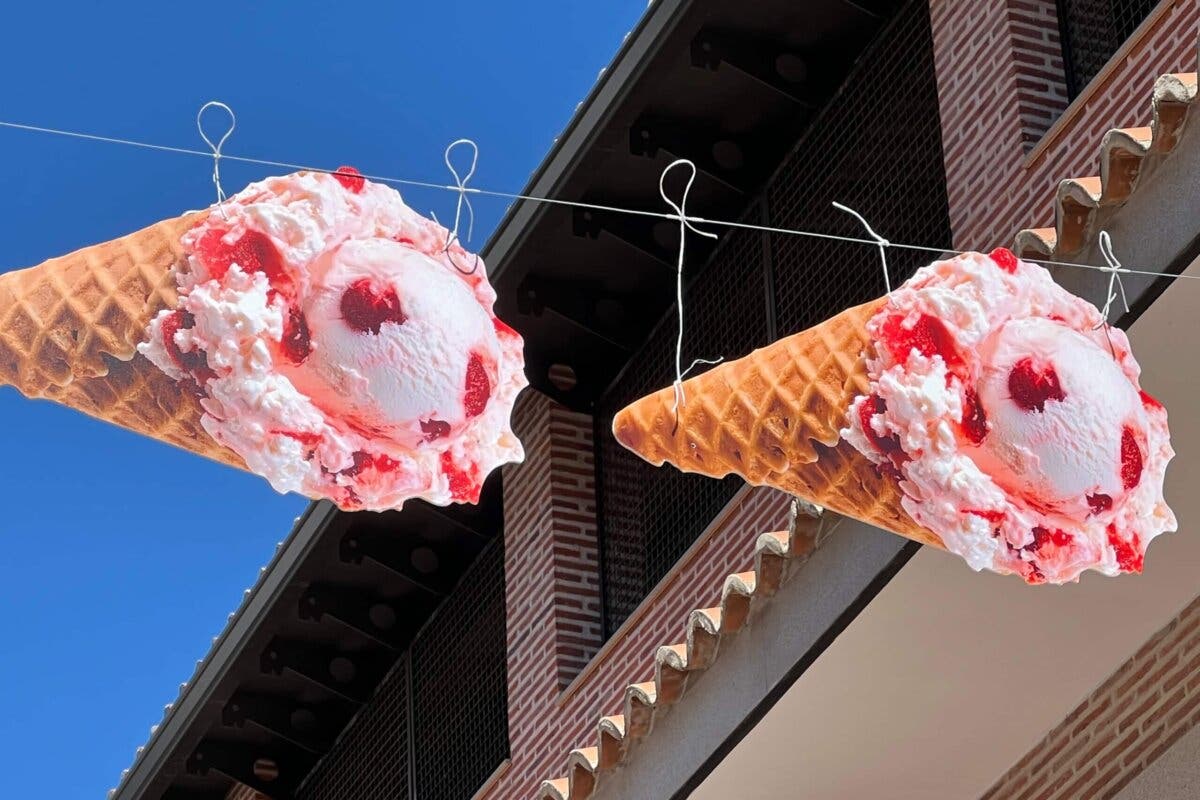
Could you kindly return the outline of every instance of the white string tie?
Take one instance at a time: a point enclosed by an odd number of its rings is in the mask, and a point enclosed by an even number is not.
[[[696,358],[685,371],[681,365],[684,324],[683,313],[683,269],[685,261],[686,234],[688,230],[707,238],[718,239],[717,234],[696,228],[686,213],[687,198],[697,175],[697,169],[694,163],[687,159],[678,159],[666,167],[660,176],[659,189],[661,198],[676,212],[674,216],[680,223],[676,284],[676,302],[678,318],[678,327],[675,354],[676,379],[673,384],[675,396],[673,410],[678,426],[678,409],[685,401],[683,378],[699,364],[713,365],[721,362],[722,358],[712,359]],[[690,174],[685,184],[681,198],[678,204],[668,196],[665,185],[667,175],[676,167],[685,164],[690,170]]]
[[[1100,268],[1109,273],[1109,281],[1105,303],[1101,312],[1105,326],[1108,322],[1111,306],[1117,295],[1118,288],[1126,313],[1130,311],[1124,285],[1120,273],[1129,271],[1123,268],[1113,252],[1111,238],[1107,230],[1102,230],[1099,235],[1098,242],[1100,251],[1108,266]]]
[[[226,195],[221,185],[219,168],[222,155],[221,151],[225,143],[233,132],[236,126],[236,116],[230,107],[223,102],[215,101],[209,101],[200,108],[196,117],[196,123],[200,136],[212,151],[213,167],[212,179],[216,190],[217,204],[224,218],[228,219],[224,206]],[[203,116],[209,108],[216,108],[225,111],[229,118],[229,126],[215,145],[206,133],[202,121]]]
[[[886,292],[889,296],[892,291],[886,256],[886,249],[892,245],[889,240],[881,236],[874,230],[863,216],[853,209],[839,202],[835,201],[831,204],[836,208],[852,215],[857,218],[878,246],[882,263],[883,275],[885,283]]]
[[[472,274],[478,269],[479,261],[478,254],[474,254],[474,261],[470,270],[464,270],[455,263],[451,255],[451,245],[460,240],[459,233],[464,204],[468,213],[468,223],[467,240],[469,244],[473,236],[474,213],[473,207],[467,194],[478,190],[468,189],[467,184],[476,171],[479,155],[478,145],[471,139],[461,138],[448,145],[444,153],[444,161],[454,179],[454,185],[445,187],[458,193],[453,228],[448,235],[443,253],[459,272],[468,275]],[[471,150],[472,154],[470,166],[465,176],[461,176],[451,160],[451,154],[458,145],[467,145]],[[431,213],[432,218],[437,221],[436,215]]]

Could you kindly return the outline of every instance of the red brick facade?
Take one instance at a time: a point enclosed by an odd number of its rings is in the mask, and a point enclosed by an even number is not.
[[[626,684],[652,673],[654,648],[678,638],[690,609],[712,604],[727,573],[746,569],[758,534],[786,526],[787,497],[771,490],[743,489],[614,637],[603,643],[591,418],[562,408],[544,396],[528,390],[515,412],[516,428],[527,449],[526,463],[504,471],[508,624],[508,675],[511,760],[481,791],[480,798],[531,798],[542,780],[562,773],[564,753],[588,738],[600,716],[618,713]],[[1052,224],[1052,201],[1057,183],[1064,177],[1095,174],[1098,145],[1107,128],[1147,122],[1149,90],[1159,73],[1194,69],[1200,1],[1166,2],[1074,103],[1068,106],[1054,0],[930,0],[954,246],[984,250],[1011,243],[1018,229]],[[1029,790],[1047,776],[1079,776],[1079,786],[1115,785],[1161,752],[1175,727],[1190,726],[1200,714],[1200,678],[1190,666],[1200,639],[1200,610],[1194,607],[1137,657],[1118,683],[1146,679],[1134,719],[1125,719],[1100,690],[1094,704],[1066,722],[1052,746],[1018,765],[991,797],[1038,796]],[[1154,711],[1185,699],[1188,710],[1162,719]],[[1139,730],[1154,739],[1132,744]]]
[[[1167,626],[1155,635],[992,787],[983,800],[1071,800],[1075,798],[1112,797],[1182,736],[1200,722],[1200,599],[1195,601]]]
[[[1192,71],[1195,67],[1197,26],[1200,21],[1200,5],[1193,0],[1165,1],[1098,77],[1029,150],[1034,87],[1028,82],[1042,67],[1030,72],[1034,58],[1028,40],[1026,18],[1045,19],[1044,0],[931,0],[931,7],[951,220],[956,248],[988,251],[994,246],[1011,244],[1018,229],[1053,225],[1052,201],[1060,179],[1097,174],[1099,144],[1108,128],[1148,124],[1151,87],[1160,73]],[[1061,70],[1061,58],[1052,62]]]
[[[758,534],[786,526],[788,501],[784,495],[768,489],[743,489],[643,604],[593,659],[600,632],[600,607],[591,450],[592,423],[589,416],[570,412],[529,389],[518,406],[515,428],[527,447],[527,462],[504,472],[508,622],[508,672],[511,764],[483,791],[484,798],[531,798],[542,780],[562,771],[564,754],[584,737],[600,716],[619,713],[625,687],[636,677],[652,674],[654,650],[662,643],[680,637],[690,610],[714,603],[726,574],[748,569]],[[564,688],[568,675],[576,678]]]

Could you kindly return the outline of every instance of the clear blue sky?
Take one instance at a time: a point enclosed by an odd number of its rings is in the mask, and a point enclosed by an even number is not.
[[[645,0],[558,0],[337,3],[292,1],[183,5],[161,2],[13,3],[6,8],[4,48],[0,48],[0,119],[201,148],[192,120],[200,104],[217,97],[236,109],[239,125],[225,152],[332,167],[347,163],[369,173],[446,180],[441,149],[455,137],[474,137],[483,152],[474,185],[519,190],[646,7]],[[275,492],[259,480],[4,388],[0,390],[0,415],[5,425],[0,487],[5,503],[0,546],[0,749],[5,797],[103,798],[207,648],[307,501]],[[0,271],[27,266],[212,202],[209,162],[203,160],[0,129],[0,146],[6,165],[0,184]],[[418,211],[452,215],[453,195],[408,191],[405,197]],[[504,211],[498,201],[477,200],[476,246],[482,243]],[[227,161],[221,175],[230,193],[268,173]]]

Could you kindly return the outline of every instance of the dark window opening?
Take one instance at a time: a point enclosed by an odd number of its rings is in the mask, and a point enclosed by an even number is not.
[[[1058,0],[1058,11],[1068,96],[1072,100],[1094,79],[1136,29],[1159,4],[1159,0]]]
[[[845,81],[742,219],[781,227],[862,237],[858,222],[830,206],[835,199],[858,209],[881,234],[893,240],[949,247],[951,239],[929,10],[925,0],[906,3],[865,50]],[[682,473],[669,466],[653,468],[616,444],[609,432],[613,415],[630,401],[672,382],[676,321],[673,307],[596,406],[597,475],[605,633],[612,635],[743,485],[736,476],[719,481]],[[727,229],[710,262],[686,287],[685,363],[696,357],[738,357],[777,338],[803,329],[885,292],[878,251],[873,247],[822,239]],[[930,259],[930,254],[893,250],[887,255],[893,284],[901,281]]]

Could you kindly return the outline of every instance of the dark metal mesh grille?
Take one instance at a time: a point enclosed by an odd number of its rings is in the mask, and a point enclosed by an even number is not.
[[[856,219],[830,205],[835,199],[859,211],[879,234],[893,241],[943,247],[952,245],[928,4],[909,1],[871,45],[841,89],[769,185],[768,196],[773,226],[868,238]],[[788,235],[772,236],[778,321],[781,335],[804,330],[845,309],[882,295],[885,291],[879,249],[862,244]],[[934,254],[890,248],[887,258],[892,285],[896,286],[929,261]]]
[[[408,692],[406,659],[402,658],[400,662],[380,685],[374,698],[349,725],[332,750],[317,766],[296,795],[297,800],[403,800],[408,797],[409,786],[408,737]]]
[[[413,688],[416,791],[417,800],[460,800],[471,797],[509,753],[506,660],[506,631],[503,536],[496,537],[416,640],[412,649]]]
[[[417,790],[412,800],[458,800],[472,796],[508,753],[505,596],[502,536],[497,536],[473,565],[395,667],[297,793],[297,800],[410,800],[410,777]],[[409,763],[409,741],[416,742],[414,764]],[[413,703],[410,732],[409,700]]]
[[[951,239],[928,7],[924,0],[910,0],[862,56],[850,77],[765,189],[769,225],[863,236],[853,219],[829,206],[835,199],[861,211],[882,234],[894,240],[949,247]],[[613,415],[630,401],[671,383],[675,329],[674,307],[597,407],[598,474],[606,632],[613,633],[737,491],[741,479],[713,480],[649,466],[619,446],[609,433]],[[738,357],[770,341],[776,334],[768,320],[774,315],[779,335],[797,331],[884,292],[878,249],[861,245],[737,230],[723,233],[721,246],[685,296],[686,323],[685,364],[696,356]],[[930,259],[929,254],[889,251],[892,279],[897,284]],[[754,205],[744,220],[761,222],[763,205]],[[773,279],[774,309],[765,283],[769,269]]]
[[[670,384],[674,377],[674,353],[677,325],[674,305],[619,379],[599,401],[596,418],[600,445],[599,494],[603,552],[606,632],[615,631],[741,486],[741,480],[732,476],[722,481],[681,473],[673,468],[655,469],[616,443],[610,433],[613,415],[631,401]],[[685,291],[684,366],[696,357],[738,357],[769,342],[762,233],[736,230],[723,236],[723,241],[708,265]]]
[[[1159,0],[1058,0],[1058,10],[1069,97],[1074,98],[1096,76],[1121,46],[1159,3]]]

